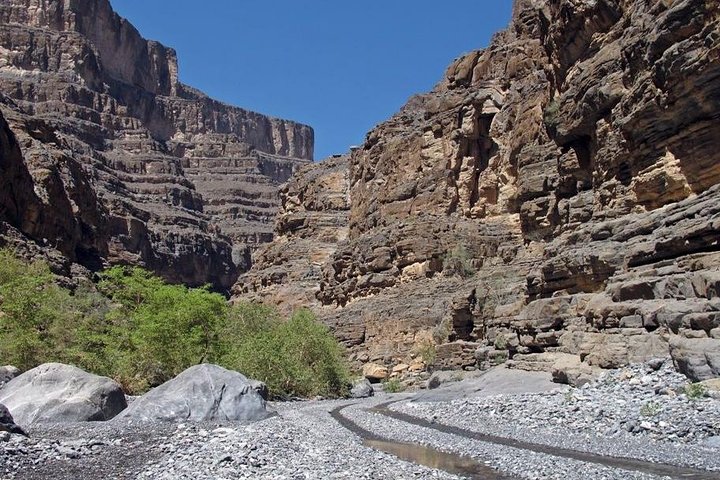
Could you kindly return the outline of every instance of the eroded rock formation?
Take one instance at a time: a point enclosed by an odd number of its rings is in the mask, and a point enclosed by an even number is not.
[[[349,348],[357,363],[378,362],[391,366],[424,356],[428,345],[434,346],[435,365],[444,368],[468,368],[506,360],[523,369],[557,369],[558,378],[581,375],[596,367],[613,367],[671,352],[678,366],[694,380],[720,375],[720,185],[720,6],[716,0],[629,0],[625,1],[517,0],[510,28],[496,35],[488,48],[457,58],[433,92],[412,98],[398,114],[369,133],[362,148],[351,154],[348,169],[349,232],[322,247],[328,255],[302,285],[317,311]],[[296,261],[262,261],[241,282],[237,294],[273,299],[301,274]],[[313,215],[294,224],[292,236],[308,246],[318,245]],[[333,191],[319,183],[296,178],[297,192]],[[278,258],[279,241],[259,255]],[[284,215],[294,215],[296,204],[285,199]],[[286,228],[281,214],[280,231]]]
[[[272,237],[271,223],[278,203],[277,188],[299,167],[313,158],[313,133],[309,127],[222,104],[178,82],[176,52],[156,42],[145,40],[131,24],[114,13],[108,0],[2,0],[0,6],[0,136],[2,141],[0,211],[4,241],[53,252],[65,270],[75,263],[94,270],[107,263],[133,263],[149,267],[172,281],[193,284],[213,283],[217,288],[228,288],[247,265],[250,249]]]

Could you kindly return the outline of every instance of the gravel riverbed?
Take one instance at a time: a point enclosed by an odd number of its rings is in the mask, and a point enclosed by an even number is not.
[[[611,456],[631,458],[716,471],[720,471],[720,401],[712,397],[691,398],[684,392],[689,381],[667,364],[642,364],[604,373],[596,380],[580,388],[560,389],[541,393],[483,396],[440,402],[405,401],[391,405],[393,410],[447,425],[498,436]]]
[[[426,401],[428,394],[383,394],[365,400],[273,403],[269,405],[278,415],[256,423],[154,423],[134,424],[123,421],[36,426],[30,429],[30,438],[0,432],[0,479],[100,480],[109,478],[128,479],[457,479],[462,477],[407,461],[368,447],[363,440],[342,425],[328,413],[337,407],[345,407],[340,414],[374,435],[398,442],[411,442],[470,457],[512,479],[557,479],[648,480],[666,477],[490,443],[381,415],[371,408],[392,400],[391,409],[440,424],[559,447],[717,471],[720,479],[720,400],[708,397],[692,399],[682,392],[687,382],[667,365],[642,365],[607,373],[583,388],[575,389],[547,384],[543,388],[553,390],[537,393],[516,393],[525,373],[497,371],[494,379],[513,379],[512,385],[491,383],[492,373],[481,383],[447,386],[452,396],[435,395],[444,401]]]

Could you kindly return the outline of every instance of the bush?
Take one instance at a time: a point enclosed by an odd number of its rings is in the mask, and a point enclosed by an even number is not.
[[[707,389],[704,384],[698,383],[693,383],[687,385],[684,390],[687,397],[691,400],[697,400],[702,398],[707,395]]]
[[[555,99],[554,99],[548,103],[543,112],[543,120],[546,126],[551,129],[556,127],[559,121],[560,103]]]
[[[431,367],[435,362],[437,356],[437,352],[436,347],[431,341],[424,341],[415,346],[415,352],[420,358],[423,362],[427,368]]]
[[[314,315],[308,310],[299,310],[286,322],[278,321],[276,314],[264,317],[255,309],[262,308],[240,304],[243,314],[230,314],[231,322],[240,320],[236,330],[245,332],[246,338],[234,349],[229,350],[222,362],[250,377],[263,381],[267,384],[272,396],[278,398],[345,395],[347,391],[350,375],[344,360],[340,346],[327,328],[315,320]]]
[[[383,384],[383,390],[388,393],[397,393],[401,392],[405,390],[405,388],[399,380],[395,378],[387,380]]]
[[[641,408],[640,412],[642,416],[651,417],[655,416],[662,411],[662,407],[658,402],[651,401],[644,404]]]
[[[463,278],[468,278],[474,275],[475,271],[472,265],[470,256],[466,249],[462,245],[458,245],[448,252],[445,257],[443,263],[443,273],[447,275],[458,275]]]
[[[42,262],[27,263],[15,257],[12,251],[3,248],[0,252],[0,355],[3,362],[12,364],[23,370],[34,367],[36,358],[51,357],[53,353],[53,347],[49,334],[53,325],[57,323],[61,304],[66,303],[64,292],[52,283],[53,277],[47,265]]]
[[[171,285],[139,267],[113,267],[102,273],[98,285],[82,280],[73,293],[54,284],[54,277],[44,262],[23,262],[8,250],[0,250],[0,359],[24,370],[52,361],[72,364],[89,371],[117,379],[128,393],[138,394],[173,377],[190,366],[205,362],[216,363],[267,383],[272,395],[277,398],[296,396],[338,396],[347,392],[349,374],[340,346],[326,327],[317,322],[309,310],[300,310],[285,322],[274,309],[260,305],[243,303],[230,307],[224,297],[205,288],[190,288],[180,285]]]
[[[210,292],[207,287],[190,289],[181,285],[171,285],[139,267],[114,267],[103,273],[99,288],[118,305],[108,316],[114,333],[114,345],[110,346],[117,363],[116,376],[129,391],[141,391],[169,380],[187,368],[196,364],[212,361],[218,340],[218,335],[227,313],[226,299],[219,294]]]

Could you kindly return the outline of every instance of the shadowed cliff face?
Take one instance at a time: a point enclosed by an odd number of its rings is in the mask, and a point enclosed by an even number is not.
[[[3,177],[3,232],[12,232],[13,244],[33,243],[62,253],[70,261],[94,270],[108,263],[144,264],[171,281],[196,285],[210,282],[220,289],[230,288],[238,273],[248,267],[250,253],[259,243],[272,239],[272,222],[278,203],[278,187],[299,167],[313,159],[313,131],[307,126],[222,104],[178,82],[176,52],[156,42],[145,40],[130,23],[115,14],[107,0],[42,1],[38,0],[3,0],[0,4],[0,102],[3,134],[4,167],[14,175],[12,181]]]
[[[489,47],[455,60],[433,92],[412,98],[398,114],[369,133],[363,146],[350,156],[347,177],[349,237],[332,244],[306,289],[314,294],[315,308],[348,346],[358,363],[408,364],[417,359],[418,345],[435,344],[438,366],[452,368],[483,366],[510,357],[513,365],[530,369],[555,369],[559,377],[591,374],[595,367],[611,367],[672,352],[678,366],[695,379],[720,374],[719,226],[720,184],[720,8],[715,0],[602,0],[518,0],[509,29],[496,35]],[[277,262],[270,277],[262,263],[240,279],[236,293],[268,300],[298,272],[281,274],[285,262]],[[314,223],[309,216],[293,234],[313,239]],[[321,183],[300,188],[328,193]],[[294,203],[285,205],[281,219],[297,209]],[[321,163],[314,178],[324,178]]]

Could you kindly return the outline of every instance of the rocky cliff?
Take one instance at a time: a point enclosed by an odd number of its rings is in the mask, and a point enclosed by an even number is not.
[[[509,29],[496,35],[488,48],[457,58],[432,92],[412,98],[398,114],[369,133],[362,148],[352,153],[346,171],[336,162],[317,165],[294,179],[286,191],[278,227],[281,238],[258,256],[262,259],[235,287],[236,295],[278,302],[290,287],[298,300],[304,296],[347,346],[356,363],[379,362],[400,372],[422,360],[443,368],[475,368],[507,360],[518,368],[554,370],[559,379],[576,382],[599,367],[607,368],[671,353],[678,367],[695,380],[720,375],[720,154],[720,6],[716,0],[517,0]],[[347,218],[347,239],[343,225],[334,239],[323,227],[330,217],[340,225]],[[296,238],[287,259],[273,251]],[[317,254],[315,263],[295,258]]]
[[[94,270],[107,263],[129,263],[145,265],[172,281],[199,284],[210,282],[222,290],[232,285],[239,271],[248,267],[250,249],[272,237],[272,222],[278,203],[277,189],[298,167],[311,161],[313,153],[313,132],[309,127],[222,104],[178,82],[176,52],[156,42],[145,40],[131,24],[117,15],[107,0],[1,0],[0,9],[0,125],[3,152],[0,215],[5,242],[55,252],[65,269],[75,263]]]

